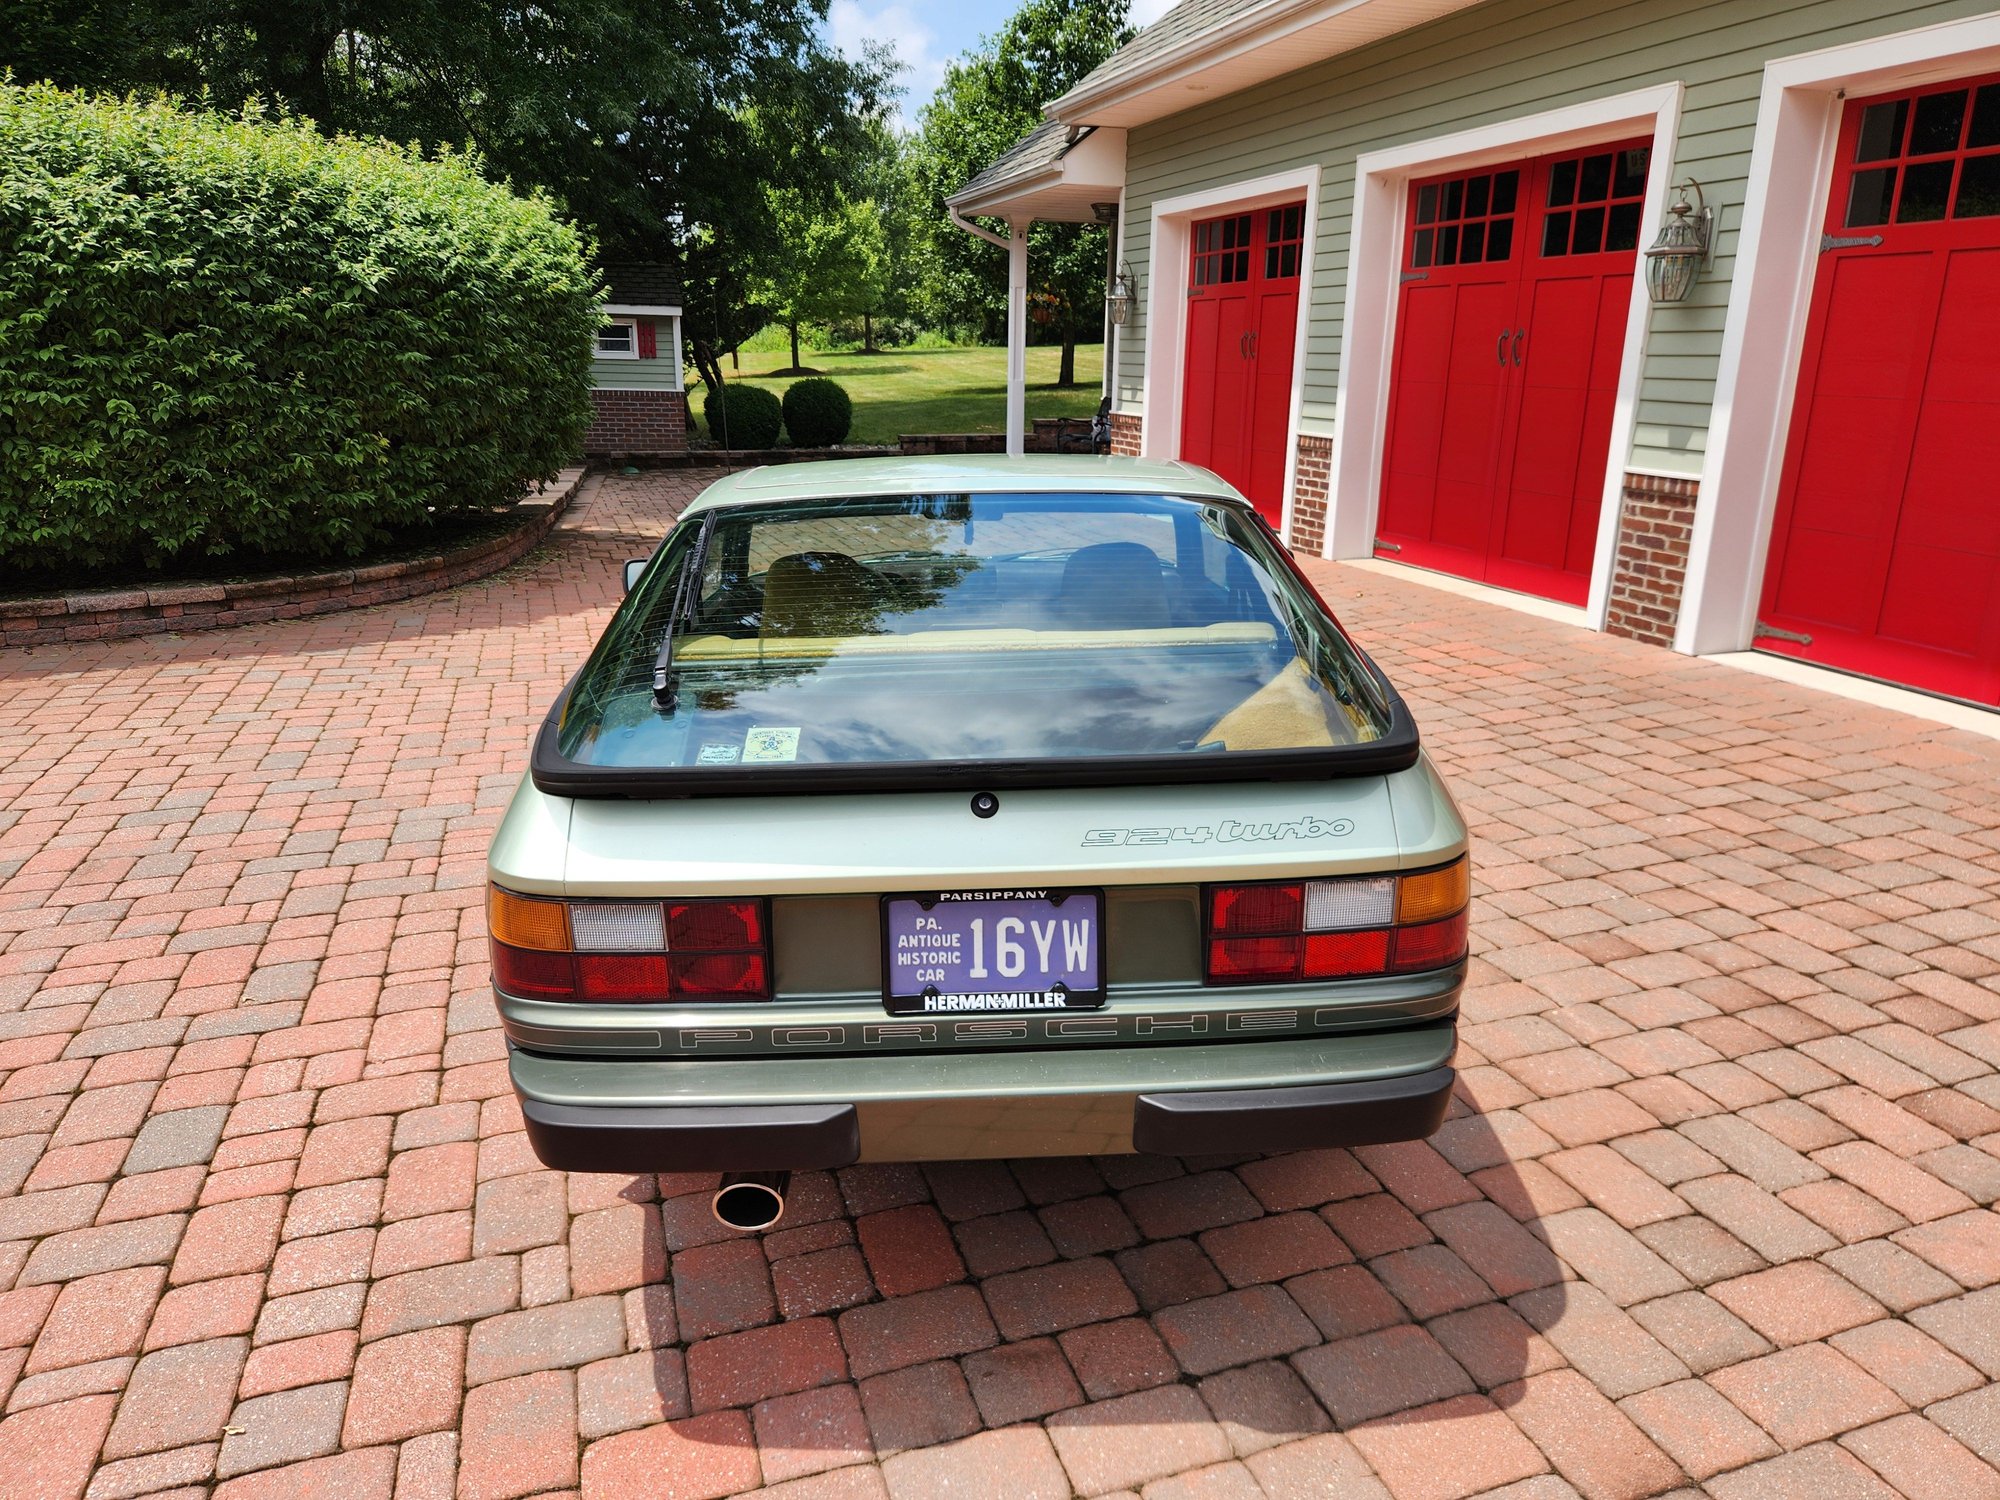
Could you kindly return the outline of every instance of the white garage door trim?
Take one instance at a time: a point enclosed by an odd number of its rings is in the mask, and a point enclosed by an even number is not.
[[[1702,470],[1687,576],[1673,647],[1687,654],[1711,654],[1745,649],[1752,643],[1810,305],[1818,268],[1818,239],[1825,216],[1844,93],[1871,93],[2000,69],[2000,13],[1856,42],[1772,62],[1766,65],[1706,454]]]
[[[1645,129],[1651,135],[1653,148],[1639,238],[1642,247],[1655,238],[1673,171],[1683,87],[1675,81],[1432,139],[1361,154],[1357,159],[1351,258],[1346,285],[1325,555],[1334,558],[1372,557],[1380,497],[1408,185],[1411,179],[1580,146]],[[1610,563],[1616,536],[1624,469],[1632,445],[1649,307],[1643,275],[1635,276],[1616,396],[1585,621],[1601,629],[1608,604]]]

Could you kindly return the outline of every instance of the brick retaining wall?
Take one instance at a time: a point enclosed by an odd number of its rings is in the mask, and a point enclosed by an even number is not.
[[[1605,629],[1609,633],[1663,646],[1671,646],[1682,600],[1698,491],[1696,479],[1627,473],[1625,477]]]
[[[540,543],[581,485],[584,469],[565,470],[545,491],[522,502],[523,522],[507,533],[448,553],[347,569],[219,583],[197,582],[0,601],[0,646],[28,646],[202,630],[328,613],[411,598],[482,578],[521,558]]]

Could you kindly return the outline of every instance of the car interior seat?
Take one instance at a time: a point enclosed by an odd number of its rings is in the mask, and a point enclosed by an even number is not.
[[[1139,629],[1167,627],[1173,623],[1171,602],[1160,559],[1149,547],[1133,542],[1113,542],[1081,547],[1066,561],[1055,613],[1063,623],[1083,629]]]
[[[886,590],[866,566],[846,554],[827,551],[810,551],[786,555],[775,560],[766,572],[760,626],[761,637],[830,637],[876,633]]]

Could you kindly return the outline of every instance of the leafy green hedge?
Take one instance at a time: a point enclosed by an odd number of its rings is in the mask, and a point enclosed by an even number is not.
[[[769,449],[777,446],[782,427],[782,407],[778,395],[761,387],[742,384],[725,384],[719,391],[711,390],[704,399],[703,419],[716,443],[736,450]]]
[[[577,454],[589,416],[590,358],[600,296],[578,235],[548,206],[482,180],[466,160],[427,161],[394,145],[322,138],[305,125],[192,113],[164,101],[116,100],[0,84],[0,560],[33,569],[145,565],[234,552],[353,556],[438,514],[506,502]]]
[[[842,386],[826,377],[814,377],[795,382],[786,391],[782,400],[784,423],[794,445],[801,447],[828,447],[844,442],[852,426],[852,400]]]

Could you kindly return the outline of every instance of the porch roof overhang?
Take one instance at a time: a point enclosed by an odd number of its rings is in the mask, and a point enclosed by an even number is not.
[[[1483,0],[1185,0],[1044,109],[1051,119],[1070,126],[1128,127],[1150,122],[1256,85],[1478,4]]]
[[[957,215],[995,217],[1015,222],[1091,222],[1095,217],[1094,204],[1118,201],[1124,185],[1125,132],[1121,129],[1073,128],[1053,119],[1036,127],[947,200],[947,206]]]

